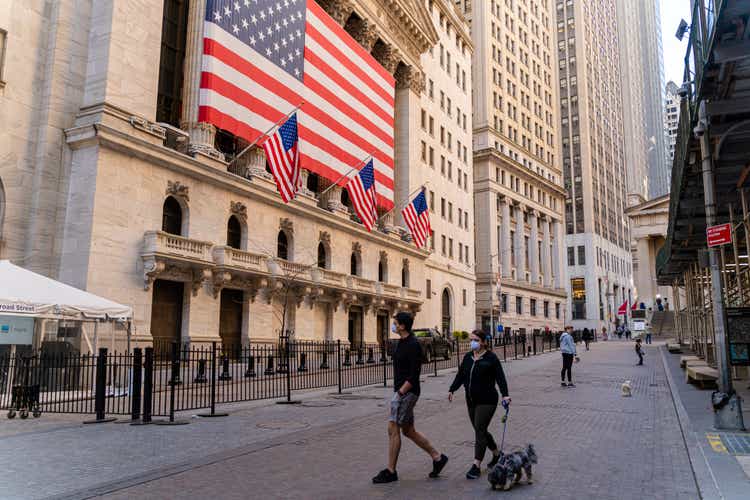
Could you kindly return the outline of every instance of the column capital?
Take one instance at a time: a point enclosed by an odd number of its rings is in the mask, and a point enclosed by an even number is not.
[[[394,77],[395,76],[397,88],[409,88],[419,95],[425,90],[425,80],[422,72],[412,66],[401,65],[397,67]]]
[[[354,9],[348,1],[344,0],[322,0],[318,2],[321,6],[339,25],[344,26]]]
[[[364,19],[353,19],[347,22],[346,30],[363,48],[369,52],[372,51],[373,47],[379,36],[375,26],[370,22]]]
[[[401,55],[398,50],[391,45],[384,43],[375,44],[372,51],[372,55],[389,73],[394,74],[401,59]]]

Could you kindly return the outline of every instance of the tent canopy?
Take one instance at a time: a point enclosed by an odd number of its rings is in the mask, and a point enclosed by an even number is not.
[[[132,308],[100,297],[44,276],[37,274],[13,264],[7,260],[1,260],[0,265],[0,314],[35,316],[48,316],[121,319],[125,320],[132,318]]]

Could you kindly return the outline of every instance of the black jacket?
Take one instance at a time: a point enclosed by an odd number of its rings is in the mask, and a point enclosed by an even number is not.
[[[394,377],[394,392],[399,390],[406,381],[410,382],[411,386],[410,392],[418,396],[420,395],[420,378],[422,354],[422,350],[420,345],[413,333],[407,337],[399,340],[396,347],[393,355]]]
[[[475,363],[472,352],[468,352],[464,357],[454,380],[449,390],[454,393],[462,384],[465,388],[467,399],[467,404],[472,405],[488,404],[497,405],[499,399],[495,384],[499,387],[501,392],[504,397],[508,396],[508,388],[503,369],[497,356],[492,351],[486,351]]]

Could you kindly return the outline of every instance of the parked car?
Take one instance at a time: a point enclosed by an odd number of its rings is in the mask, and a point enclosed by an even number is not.
[[[453,342],[447,338],[438,330],[434,328],[417,328],[412,331],[415,336],[418,340],[423,350],[423,363],[429,363],[432,359],[433,354],[446,360],[450,359],[453,351]],[[391,356],[399,339],[389,339],[387,347],[388,356]]]

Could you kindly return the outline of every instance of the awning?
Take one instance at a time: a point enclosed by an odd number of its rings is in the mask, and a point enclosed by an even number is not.
[[[35,273],[13,264],[7,260],[1,260],[0,265],[0,314],[52,317],[104,319],[117,319],[126,320],[132,318],[132,308],[109,300],[41,275]]]

